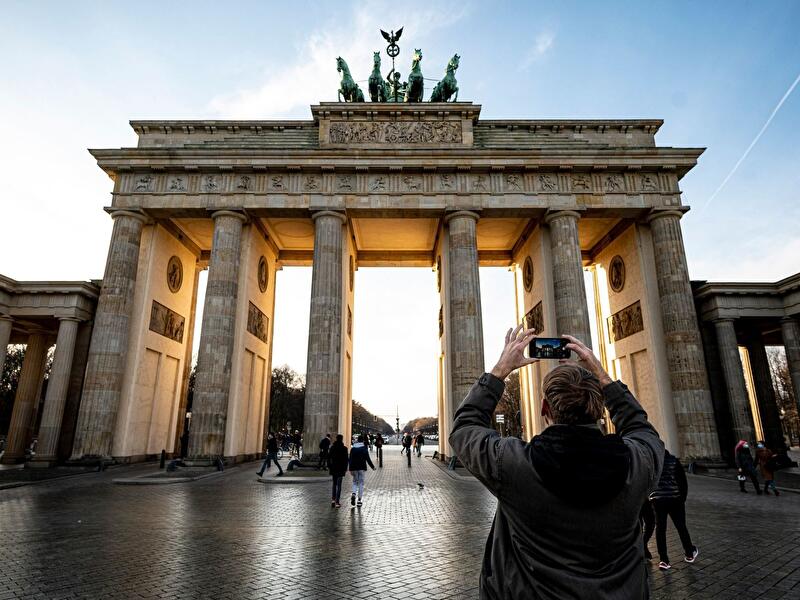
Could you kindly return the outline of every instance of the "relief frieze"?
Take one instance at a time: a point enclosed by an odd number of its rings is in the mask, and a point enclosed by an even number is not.
[[[400,121],[366,122],[331,121],[329,132],[329,141],[333,144],[458,144],[462,142],[461,121]]]
[[[544,331],[543,311],[542,302],[540,301],[524,316],[524,325],[526,329],[533,329],[537,335]]]
[[[149,329],[156,333],[182,344],[184,332],[185,320],[183,316],[154,300],[153,299]]]
[[[269,339],[268,335],[269,331],[269,318],[256,306],[251,302],[249,302],[247,325],[247,331],[265,344],[269,344]]]
[[[609,342],[614,343],[641,331],[644,329],[643,319],[640,301],[637,301],[607,318]]]
[[[459,173],[424,173],[402,172],[397,175],[370,169],[368,175],[362,176],[352,173],[335,173],[330,184],[326,184],[322,174],[310,173],[294,176],[290,173],[277,171],[264,175],[242,173],[230,175],[177,173],[164,175],[152,174],[127,175],[121,185],[122,190],[135,194],[165,193],[169,194],[208,193],[220,194],[263,193],[298,194],[310,193],[357,194],[389,193],[502,194],[529,193],[552,194],[562,193],[583,194],[662,194],[670,192],[675,185],[663,174],[651,173],[622,174],[618,173],[589,174],[585,173],[556,174],[551,172],[521,173],[508,172],[499,174],[475,172]]]

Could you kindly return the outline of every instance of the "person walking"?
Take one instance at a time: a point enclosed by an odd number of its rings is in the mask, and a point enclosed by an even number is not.
[[[758,480],[752,455],[749,448],[749,443],[744,440],[740,440],[735,449],[735,460],[738,470],[738,474],[737,478],[739,482],[741,492],[746,493],[745,482],[748,476],[751,480],[759,496],[762,492]]]
[[[774,479],[775,461],[776,454],[766,446],[764,441],[757,442],[756,459],[758,466],[764,480],[764,493],[769,496],[771,487],[776,497],[781,495],[775,485]]]
[[[403,439],[403,445],[407,454],[410,455],[412,448],[413,439],[410,432],[406,432]]]
[[[268,435],[267,446],[267,454],[260,469],[257,473],[259,477],[263,476],[264,471],[270,467],[270,463],[274,462],[279,471],[278,476],[283,476],[283,471],[278,459],[278,446],[276,437],[274,433],[270,431]]]
[[[340,508],[340,500],[342,481],[348,469],[348,448],[343,444],[343,434],[337,434],[335,441],[332,443],[328,455],[328,469],[332,479],[332,490],[331,507]]]
[[[376,452],[380,468],[382,468],[382,460],[383,458],[382,453],[382,449],[384,442],[383,438],[381,433],[377,433],[375,440],[375,444]]]
[[[569,342],[566,347],[579,359],[555,366],[544,378],[542,413],[550,425],[528,443],[514,437],[501,437],[492,425],[493,414],[504,392],[504,380],[516,369],[538,361],[523,354],[537,332],[533,329],[522,331],[522,325],[506,333],[505,345],[497,364],[475,382],[456,412],[449,440],[455,454],[497,499],[496,512],[484,552],[479,587],[480,599],[547,599],[638,600],[649,596],[638,517],[650,491],[656,488],[664,459],[664,445],[641,405],[622,382],[612,380],[590,348],[572,336],[563,335]],[[606,436],[598,426],[606,408],[617,432]]]
[[[415,438],[415,445],[417,457],[421,457],[422,448],[425,443],[424,436],[420,431]]]
[[[351,506],[356,506],[361,507],[365,483],[367,465],[375,471],[375,467],[370,458],[368,450],[366,446],[366,436],[362,434],[358,437],[358,441],[350,449],[349,469],[353,478],[351,500]]]
[[[327,461],[329,449],[331,445],[331,434],[327,432],[326,436],[321,439],[319,443],[319,453],[318,468],[326,468],[328,461]]]
[[[663,467],[657,488],[649,496],[656,518],[656,542],[660,560],[658,568],[665,571],[671,568],[669,557],[667,551],[666,537],[667,517],[671,519],[679,535],[684,551],[684,560],[688,563],[694,563],[699,553],[699,549],[693,545],[686,523],[685,504],[688,493],[688,484],[683,467],[678,458],[665,450]],[[652,529],[647,533],[643,542],[646,549]]]

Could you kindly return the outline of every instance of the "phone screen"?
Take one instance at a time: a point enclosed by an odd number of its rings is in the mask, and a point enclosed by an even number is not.
[[[543,359],[568,359],[571,355],[571,351],[565,347],[570,341],[564,338],[548,338],[538,337],[531,340],[529,347],[529,357]]]

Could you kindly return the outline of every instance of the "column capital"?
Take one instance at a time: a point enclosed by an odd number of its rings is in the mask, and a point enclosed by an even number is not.
[[[83,320],[79,318],[74,316],[59,316],[57,317],[60,323],[61,322],[68,321],[76,322],[80,322]]]
[[[111,207],[106,207],[104,210],[109,213],[113,220],[115,220],[120,217],[130,217],[139,221],[143,224],[147,224],[151,219],[140,209],[133,208],[129,209],[119,209]]]
[[[4,321],[13,322],[14,320],[10,315],[0,314],[0,321]]]
[[[711,319],[712,323],[716,324],[721,323],[733,323],[736,319],[732,317],[719,317]]]
[[[780,318],[781,323],[798,323],[798,317],[795,317],[790,315],[786,315]],[[0,319],[4,318],[0,316]]]
[[[687,210],[669,209],[654,209],[646,216],[645,220],[648,224],[659,218],[671,216],[680,220],[686,211]]]
[[[581,213],[575,210],[565,209],[567,210],[548,210],[544,217],[544,223],[549,226],[552,221],[558,218],[566,217],[570,217],[576,220],[581,219]]]
[[[314,222],[319,218],[324,217],[332,217],[340,219],[341,223],[346,223],[347,219],[346,215],[343,212],[327,210],[320,210],[312,213],[311,217]]]
[[[444,222],[449,223],[452,219],[457,218],[468,218],[473,219],[476,223],[480,218],[480,214],[474,211],[460,210],[449,213],[446,213],[444,217]]]
[[[219,217],[231,217],[239,219],[242,223],[246,223],[248,220],[247,216],[241,212],[234,210],[219,210],[211,212],[211,218],[215,220]]]

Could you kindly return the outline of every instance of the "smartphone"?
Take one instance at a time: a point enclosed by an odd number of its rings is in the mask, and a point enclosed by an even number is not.
[[[571,351],[566,346],[570,341],[564,338],[552,338],[536,337],[529,343],[529,357],[543,359],[567,359],[571,357]]]

